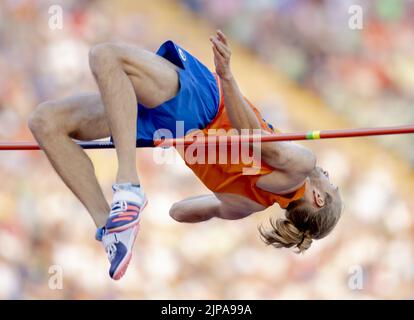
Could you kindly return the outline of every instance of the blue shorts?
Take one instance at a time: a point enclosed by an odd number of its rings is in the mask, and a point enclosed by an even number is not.
[[[137,147],[149,147],[153,146],[153,140],[159,136],[160,129],[168,130],[171,134],[171,138],[175,138],[182,137],[190,131],[196,129],[204,129],[215,117],[218,111],[220,98],[218,85],[214,76],[211,71],[196,58],[172,41],[165,41],[158,50],[156,54],[168,60],[178,66],[179,90],[175,97],[154,108],[148,108],[138,103],[137,133]],[[162,135],[168,138],[168,135]]]

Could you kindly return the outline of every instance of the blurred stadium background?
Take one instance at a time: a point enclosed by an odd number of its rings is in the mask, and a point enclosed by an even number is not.
[[[132,264],[121,282],[113,282],[107,275],[108,264],[102,248],[94,239],[95,229],[85,210],[57,177],[41,152],[0,152],[0,298],[84,299],[88,298],[167,299],[292,299],[414,299],[414,159],[413,136],[401,136],[304,142],[317,153],[319,163],[331,171],[331,178],[341,187],[345,203],[345,212],[337,228],[328,238],[315,242],[305,255],[297,255],[290,251],[265,247],[258,236],[257,224],[283,212],[275,207],[240,221],[211,221],[194,225],[178,224],[167,215],[170,205],[181,198],[205,192],[204,188],[184,165],[155,165],[150,150],[138,150],[138,169],[151,202],[145,212]],[[29,114],[40,101],[97,89],[88,68],[88,51],[92,44],[104,41],[126,41],[155,50],[166,39],[174,39],[212,68],[213,62],[208,37],[218,26],[230,36],[233,50],[233,70],[244,93],[260,107],[265,117],[282,131],[410,124],[414,123],[414,2],[406,0],[351,1],[305,0],[247,0],[59,1],[1,0],[0,5],[0,141],[32,139],[26,123]],[[114,151],[89,151],[108,199],[116,169]],[[63,8],[63,30],[48,29],[48,7],[59,3]],[[348,29],[349,7],[353,3],[364,8],[363,30]],[[63,273],[63,290],[53,290],[48,286],[50,265],[62,266]],[[348,284],[355,268],[363,269],[363,288],[357,291]]]

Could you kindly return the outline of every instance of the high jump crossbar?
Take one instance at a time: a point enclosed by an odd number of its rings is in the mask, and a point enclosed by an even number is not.
[[[343,138],[373,136],[401,134],[410,134],[414,133],[414,125],[407,125],[403,126],[364,128],[344,129],[336,130],[319,130],[303,132],[289,133],[281,133],[265,135],[242,135],[236,136],[232,135],[226,136],[216,136],[218,135],[203,136],[195,135],[190,138],[187,137],[174,139],[166,139],[154,140],[154,146],[160,146],[165,147],[182,145],[186,146],[191,145],[222,144],[244,143],[263,142],[289,141]],[[14,142],[0,142],[0,150],[39,150],[41,149],[37,143],[29,141],[16,141]],[[115,148],[114,144],[110,141],[90,141],[86,142],[80,141],[76,142],[84,149],[110,149]]]

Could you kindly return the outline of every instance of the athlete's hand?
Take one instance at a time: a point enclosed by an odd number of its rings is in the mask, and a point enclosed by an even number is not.
[[[210,38],[214,55],[214,61],[217,75],[223,80],[227,80],[232,78],[232,74],[230,68],[230,63],[231,51],[226,37],[222,31],[218,30],[216,32],[216,36]]]

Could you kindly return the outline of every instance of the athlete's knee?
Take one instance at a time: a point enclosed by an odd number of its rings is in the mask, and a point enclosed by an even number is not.
[[[132,46],[121,43],[112,43],[109,42],[96,45],[92,47],[89,53],[89,63],[92,73],[96,76],[106,75],[111,76],[111,71],[115,68],[120,68],[126,71],[129,70],[139,71],[142,67],[146,67],[148,63],[148,51],[136,46]]]
[[[122,45],[114,43],[106,42],[108,43],[103,43],[93,46],[89,52],[89,63],[91,71],[96,75],[105,72],[108,68],[112,68],[115,64],[116,65],[120,64],[121,60]]]
[[[38,137],[44,136],[48,134],[54,134],[60,129],[57,122],[56,111],[56,104],[53,102],[45,102],[38,105],[29,117],[28,121],[28,125],[33,134]]]

